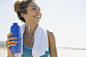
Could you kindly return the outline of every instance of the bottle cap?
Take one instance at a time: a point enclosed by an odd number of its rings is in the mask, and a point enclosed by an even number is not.
[[[17,25],[17,23],[13,23],[13,25]]]

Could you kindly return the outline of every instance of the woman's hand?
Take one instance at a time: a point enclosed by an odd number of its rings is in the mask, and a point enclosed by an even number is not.
[[[9,53],[10,51],[10,47],[12,46],[16,46],[18,42],[19,41],[13,41],[11,40],[15,40],[19,39],[15,37],[9,37],[14,34],[13,33],[11,33],[7,35],[6,47]]]

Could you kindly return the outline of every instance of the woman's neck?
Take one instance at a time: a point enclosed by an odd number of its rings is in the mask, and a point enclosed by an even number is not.
[[[30,23],[31,24],[27,23],[26,22],[25,33],[29,33],[29,32],[33,34],[35,33],[36,27],[37,29],[38,24]],[[29,28],[30,25],[30,30]]]

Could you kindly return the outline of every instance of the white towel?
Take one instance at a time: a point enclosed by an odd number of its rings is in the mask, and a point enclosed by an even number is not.
[[[39,23],[38,25],[34,35],[34,44],[32,49],[32,53],[33,57],[39,57],[46,54],[44,53],[49,50],[48,47],[48,40],[47,31],[43,28],[40,26],[39,27]],[[23,53],[23,32],[24,34],[26,24],[23,24],[21,27],[21,39],[22,37],[21,42],[21,53],[15,53],[14,56],[17,57],[21,57],[21,56]]]

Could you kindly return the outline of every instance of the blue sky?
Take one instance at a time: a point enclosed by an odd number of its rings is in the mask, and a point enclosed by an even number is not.
[[[79,48],[77,47],[82,48],[86,48],[86,44],[85,46],[86,40],[86,1],[84,0],[37,0],[37,2],[40,8],[41,8],[42,16],[42,17],[39,24],[46,29],[54,33],[56,41],[57,48],[58,47],[72,47]],[[10,33],[10,26],[15,22],[19,22],[17,23],[21,26],[22,23],[18,18],[15,12],[14,13],[13,5],[15,1],[16,0],[1,0],[0,3],[0,21],[1,19],[0,24],[1,27],[0,32],[0,41],[4,40],[5,42],[7,38],[7,34]]]

